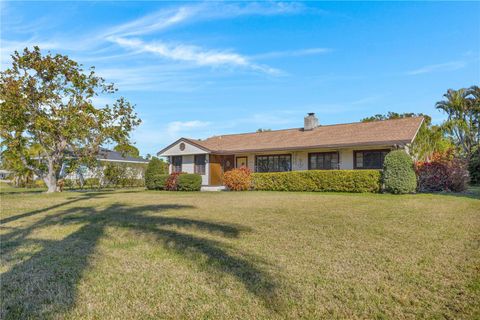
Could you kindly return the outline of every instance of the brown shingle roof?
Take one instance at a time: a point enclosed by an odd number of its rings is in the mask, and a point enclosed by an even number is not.
[[[423,117],[413,117],[409,118],[390,120],[330,125],[321,126],[309,131],[305,131],[301,128],[261,132],[215,136],[204,140],[185,139],[216,153],[276,150],[294,149],[329,148],[382,145],[405,144],[412,142],[423,120]]]

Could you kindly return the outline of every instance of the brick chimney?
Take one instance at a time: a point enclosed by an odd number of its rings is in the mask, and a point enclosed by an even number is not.
[[[304,129],[305,131],[312,130],[317,127],[319,126],[319,122],[317,116],[316,118],[315,113],[308,113],[308,114],[304,119]]]

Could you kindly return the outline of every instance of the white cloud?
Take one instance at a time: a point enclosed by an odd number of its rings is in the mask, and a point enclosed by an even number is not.
[[[253,56],[253,58],[258,59],[280,58],[281,57],[295,57],[312,55],[316,55],[329,53],[333,51],[332,49],[328,48],[311,48],[307,49],[293,50],[279,51],[269,52]]]
[[[125,37],[126,36],[136,36],[164,30],[174,26],[196,21],[200,21],[231,18],[248,15],[272,15],[296,13],[304,9],[304,5],[296,2],[286,3],[288,2],[265,2],[259,3],[255,2],[238,4],[230,3],[204,2],[199,4],[182,6],[177,8],[171,8],[159,10],[153,13],[129,22],[108,29],[103,35],[104,37],[115,36]]]
[[[168,123],[166,130],[167,133],[172,137],[180,137],[181,135],[182,134],[191,132],[199,129],[208,127],[208,126],[212,123],[203,121],[197,120],[194,120],[190,121],[175,121]]]
[[[166,123],[156,123],[150,122],[147,117],[142,123],[132,134],[133,141],[137,141],[143,152],[154,154],[167,145],[179,138],[183,137],[196,138],[207,137],[211,135],[211,123],[209,122],[199,120],[179,121],[174,121]]]
[[[103,35],[105,37],[113,36],[117,35],[124,36],[140,35],[162,30],[163,30],[169,27],[180,23],[195,15],[198,11],[199,7],[189,6],[185,6],[177,9],[161,10],[133,21],[108,29]]]
[[[191,72],[191,68],[182,64],[173,64],[157,64],[153,66],[148,65],[136,67],[126,67],[120,66],[116,68],[98,68],[96,71],[98,75],[102,77],[108,82],[113,82],[121,92],[128,91],[183,92],[189,92],[200,89],[209,84],[210,82],[202,78],[202,74]]]
[[[178,61],[184,61],[191,62],[200,66],[227,66],[242,67],[272,75],[279,75],[282,73],[280,70],[266,66],[252,63],[247,57],[233,52],[204,49],[196,46],[181,44],[168,44],[160,42],[148,43],[136,38],[108,37],[109,40],[119,45],[135,51],[146,52],[153,53],[162,57]]]
[[[406,72],[408,73],[405,74],[410,75],[416,75],[435,72],[448,71],[453,71],[461,69],[465,67],[466,67],[467,63],[466,61],[452,61],[446,63],[436,64],[424,66],[420,68]]]

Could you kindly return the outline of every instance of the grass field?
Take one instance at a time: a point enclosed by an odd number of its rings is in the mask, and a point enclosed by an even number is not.
[[[454,318],[472,319],[480,317],[480,199],[473,195],[407,195],[403,196],[360,194],[246,192],[240,193],[175,193],[126,190],[114,192],[68,192],[50,195],[38,193],[6,193],[1,195],[1,319],[34,318],[84,319],[235,318]]]

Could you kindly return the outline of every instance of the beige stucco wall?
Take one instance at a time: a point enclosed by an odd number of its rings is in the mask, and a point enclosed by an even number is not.
[[[292,154],[292,170],[308,170],[308,154],[315,152],[339,152],[339,168],[344,170],[353,169],[354,167],[353,163],[354,159],[354,150],[371,150],[391,148],[388,146],[379,146],[377,147],[361,147],[341,149],[314,149],[298,151],[286,151],[264,152],[251,153],[235,154],[239,157],[244,156],[248,156],[248,167],[253,171],[255,167],[255,156],[260,155],[285,154]]]
[[[194,173],[194,155],[183,155],[182,158],[182,172],[190,173]],[[207,153],[206,158],[206,160],[205,175],[201,175],[202,179],[202,185],[208,185],[209,183],[209,156]],[[173,167],[171,163],[171,159],[169,159],[170,161],[169,169],[169,173],[172,173],[173,169]]]

